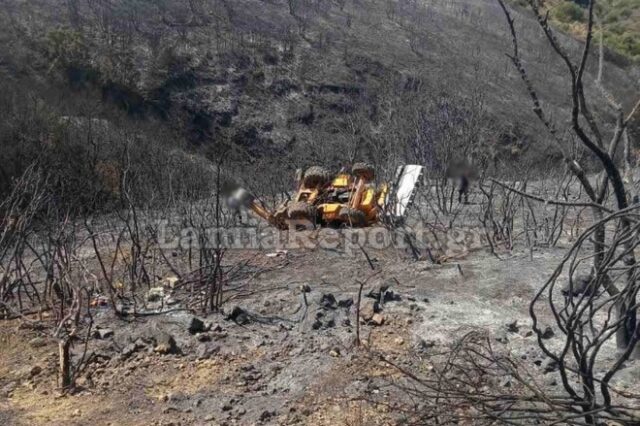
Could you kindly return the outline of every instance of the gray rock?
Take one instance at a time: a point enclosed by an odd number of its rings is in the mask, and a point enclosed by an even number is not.
[[[587,296],[591,296],[593,293],[593,287],[595,283],[591,274],[581,274],[574,276],[571,283],[567,283],[562,290],[563,295],[568,296],[578,296],[584,293],[586,297]]]
[[[338,302],[338,306],[344,308],[348,308],[352,306],[353,304],[353,299],[351,298],[346,298],[348,299],[343,299],[339,301]]]
[[[196,356],[201,359],[207,359],[220,352],[220,348],[218,345],[206,344],[201,344],[203,345],[199,345],[196,349]]]
[[[384,303],[401,301],[401,296],[393,291],[392,290],[388,290],[386,292],[385,290],[383,297],[383,301],[386,302]]]
[[[125,359],[129,357],[142,348],[140,347],[134,343],[131,343],[127,345],[122,349],[121,354],[122,358]]]
[[[396,301],[400,301],[401,299],[400,295],[399,295],[389,288],[395,283],[392,280],[383,285],[377,290],[371,290],[367,295],[367,297],[371,298],[383,303],[391,302]]]
[[[368,300],[361,304],[360,311],[360,315],[365,321],[369,321],[375,314],[380,313],[382,309],[377,301]]]
[[[203,320],[194,316],[195,317],[192,317],[189,323],[188,328],[189,333],[193,334],[200,333],[207,331],[209,329]]]
[[[323,294],[320,301],[320,304],[323,308],[328,309],[334,309],[337,307],[337,303],[336,299],[334,295],[329,293],[330,294]]]
[[[203,333],[199,333],[196,338],[200,342],[208,342],[212,340],[211,335],[209,334]]]
[[[309,285],[305,284],[300,286],[300,289],[302,293],[307,293],[311,292],[311,289]]]
[[[376,326],[380,326],[384,324],[385,319],[383,315],[379,313],[375,313],[377,314],[374,314],[369,322],[371,324]]]
[[[552,338],[555,334],[554,330],[549,326],[545,328],[546,329],[542,332],[541,337],[543,339],[548,339]]]
[[[175,339],[169,333],[159,330],[154,333],[153,337],[154,343],[154,352],[163,354],[178,353],[178,348]]]
[[[245,325],[251,322],[251,315],[246,311],[242,308],[238,306],[233,306],[225,318],[225,319],[229,321],[233,321],[241,325]]]

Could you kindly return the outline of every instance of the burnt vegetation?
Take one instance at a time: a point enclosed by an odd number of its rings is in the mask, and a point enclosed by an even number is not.
[[[640,108],[637,65],[617,60],[597,32],[597,1],[577,5],[585,33],[577,40],[554,26],[542,2],[345,0],[161,0],[67,0],[59,2],[6,0],[0,15],[0,321],[56,343],[56,390],[67,396],[88,390],[109,368],[129,362],[146,346],[151,356],[189,356],[194,338],[201,344],[196,360],[212,359],[211,339],[227,339],[226,324],[259,335],[296,334],[301,348],[307,332],[344,327],[348,345],[320,347],[336,359],[349,352],[349,371],[370,387],[341,394],[356,425],[372,419],[360,409],[373,405],[388,424],[638,424],[639,388],[619,385],[625,369],[640,358],[637,246],[639,239],[637,148]],[[255,282],[265,273],[286,274],[300,252],[231,249],[224,230],[252,227],[259,236],[266,224],[252,223],[224,202],[230,187],[244,186],[269,210],[291,197],[296,169],[316,165],[332,170],[361,161],[371,165],[378,183],[392,180],[398,164],[421,164],[426,170],[406,223],[381,223],[402,242],[377,251],[358,243],[354,260],[333,259],[346,269],[335,274],[336,288],[348,294],[345,299],[323,292],[318,302],[307,284],[277,275],[286,282],[265,289]],[[544,358],[536,366],[558,378],[552,383],[544,382],[489,329],[461,326],[446,344],[421,341],[418,350],[399,356],[376,344],[375,329],[386,324],[386,305],[406,299],[390,290],[402,282],[400,266],[417,273],[454,264],[456,277],[466,279],[462,259],[478,248],[499,265],[523,254],[531,263],[539,253],[560,253],[548,275],[536,276],[527,299],[529,325],[509,324],[510,334],[527,327],[529,343]],[[135,335],[132,324],[158,324],[187,314],[189,346],[162,331],[103,349],[95,342],[110,339],[116,326]],[[259,423],[314,424],[313,413],[277,415],[268,409],[252,414]],[[263,314],[239,306],[259,294],[286,291],[289,299],[267,300]],[[268,385],[250,387],[263,376],[242,366],[245,385],[257,394]],[[409,308],[414,313],[430,302],[425,298]],[[317,242],[325,235],[313,230],[310,240]],[[418,230],[430,237],[428,243],[417,238]],[[179,244],[166,243],[178,234]]]

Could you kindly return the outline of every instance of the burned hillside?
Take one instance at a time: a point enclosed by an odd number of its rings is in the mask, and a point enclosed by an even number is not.
[[[5,1],[0,11],[0,252],[0,425],[502,425],[561,424],[586,426],[640,425],[640,262],[640,155],[637,146],[640,94],[633,44],[614,28],[633,29],[635,0],[462,0],[124,0]]]
[[[506,54],[509,48],[508,30],[496,1],[485,0],[477,2],[431,1],[427,2],[361,1],[163,1],[89,2],[72,0],[54,7],[48,2],[7,2],[2,12],[2,70],[9,94],[15,90],[15,97],[35,96],[52,107],[54,114],[86,116],[90,107],[66,99],[86,96],[88,105],[104,102],[123,112],[135,121],[150,121],[167,129],[171,144],[215,157],[219,145],[231,145],[239,162],[255,161],[266,156],[288,164],[312,165],[310,158],[320,157],[333,164],[341,163],[345,149],[350,157],[378,161],[386,143],[396,148],[388,154],[407,159],[418,145],[432,145],[434,151],[444,129],[434,116],[456,114],[462,126],[473,126],[475,142],[487,156],[514,161],[524,156],[542,164],[551,153],[527,102],[519,78]],[[535,22],[523,10],[517,10],[517,25],[524,35],[522,48],[531,76],[545,83],[538,88],[560,128],[568,125],[570,101],[562,61],[549,52]],[[629,89],[637,86],[637,71],[632,65],[624,69],[608,61],[605,65],[605,85],[626,103]],[[597,61],[591,60],[586,84],[593,93]],[[581,42],[561,36],[573,56],[578,56]],[[94,116],[111,119],[111,113],[94,106]],[[611,114],[599,101],[593,106],[598,114]],[[11,139],[4,142],[13,151]]]

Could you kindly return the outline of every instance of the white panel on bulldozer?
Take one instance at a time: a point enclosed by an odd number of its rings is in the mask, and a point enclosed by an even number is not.
[[[396,173],[396,178],[392,192],[392,215],[398,218],[404,218],[413,201],[418,183],[419,183],[422,176],[423,166],[417,165],[406,165],[402,166],[399,166]]]

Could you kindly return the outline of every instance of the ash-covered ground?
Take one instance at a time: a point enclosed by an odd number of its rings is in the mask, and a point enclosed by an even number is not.
[[[161,309],[165,314],[116,319],[108,306],[94,308],[93,335],[86,349],[93,359],[78,378],[78,390],[61,396],[56,389],[58,343],[45,337],[27,321],[3,322],[0,375],[0,423],[5,424],[83,425],[87,424],[240,425],[263,424],[404,424],[412,415],[406,411],[407,399],[400,387],[408,381],[392,364],[409,371],[429,374],[432,357],[446,350],[462,336],[472,331],[485,334],[496,350],[516,358],[543,388],[559,390],[557,372],[538,348],[531,328],[527,306],[567,248],[562,247],[541,250],[504,252],[497,256],[482,248],[468,250],[438,265],[428,260],[416,260],[408,252],[392,248],[351,252],[314,248],[274,252],[247,250],[228,251],[226,262],[243,265],[243,273],[226,283],[222,312],[204,316],[180,302],[188,289],[173,286],[166,280],[148,295],[148,313]],[[629,388],[640,375],[640,363],[627,364],[621,373],[621,386]],[[541,319],[550,325],[549,341],[559,338],[550,317]],[[84,353],[84,344],[77,343],[72,351],[76,359]],[[359,321],[356,315],[359,285],[363,283]],[[360,345],[356,345],[357,321],[360,325]],[[314,235],[322,240],[324,230]],[[507,380],[497,386],[512,386]]]

